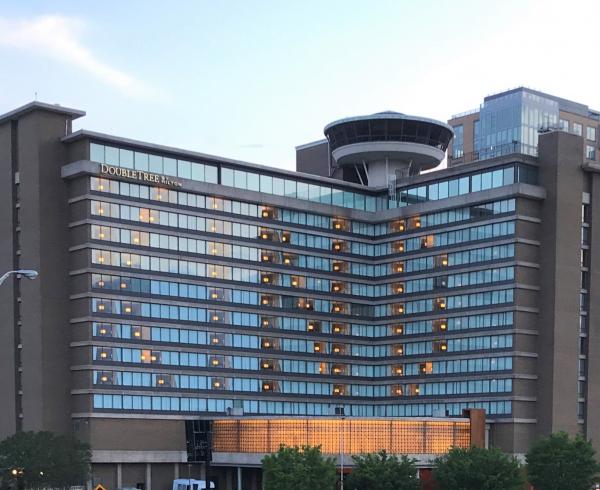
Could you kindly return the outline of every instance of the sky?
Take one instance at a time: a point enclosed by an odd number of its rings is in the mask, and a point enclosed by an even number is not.
[[[446,121],[453,114],[478,107],[485,96],[519,86],[534,88],[600,109],[600,97],[597,22],[600,17],[600,0],[476,0],[430,1],[404,0],[277,0],[171,1],[137,0],[70,1],[0,0],[0,114],[35,99],[87,111],[87,115],[74,123],[75,127],[287,169],[295,169],[295,146],[323,138],[323,126],[339,118],[392,110]]]

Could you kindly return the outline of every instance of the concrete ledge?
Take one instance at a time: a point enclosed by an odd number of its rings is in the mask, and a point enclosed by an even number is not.
[[[187,455],[185,451],[138,451],[116,450],[93,450],[91,459],[92,463],[187,463]]]

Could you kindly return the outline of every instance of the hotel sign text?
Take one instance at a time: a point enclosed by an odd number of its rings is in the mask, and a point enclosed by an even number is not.
[[[143,182],[151,183],[176,187],[182,187],[182,183],[167,176],[143,171],[129,169],[105,164],[101,164],[100,172],[107,175],[119,177],[123,177],[136,180]]]

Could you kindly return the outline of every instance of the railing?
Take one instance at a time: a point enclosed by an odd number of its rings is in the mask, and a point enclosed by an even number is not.
[[[479,107],[462,112],[461,113],[453,114],[450,119],[451,120],[463,117],[474,114],[479,113],[481,109],[481,106]]]
[[[464,153],[460,155],[452,156],[448,155],[448,159],[450,166],[463,163],[470,163],[512,154],[521,154],[533,156],[537,156],[537,147],[518,142],[514,142],[506,144],[493,146],[473,152]]]

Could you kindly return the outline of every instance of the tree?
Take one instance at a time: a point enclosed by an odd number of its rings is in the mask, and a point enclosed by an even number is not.
[[[43,432],[20,432],[0,442],[0,479],[3,488],[12,483],[19,488],[67,488],[73,485],[81,485],[88,479],[90,463],[90,454],[89,447],[72,436],[60,435],[42,431]]]
[[[353,456],[354,463],[354,467],[351,474],[347,478],[345,487],[351,490],[361,490],[365,489],[374,490],[417,490],[421,489],[414,459],[410,459],[403,455],[399,460],[397,457],[388,455],[384,449],[378,453],[357,456]]]
[[[590,442],[579,435],[572,439],[565,432],[559,432],[537,441],[526,455],[528,480],[538,490],[562,490],[567,488],[571,490],[589,490],[598,479],[600,467],[595,459],[595,452]]]
[[[307,446],[299,447],[287,447],[282,445],[276,453],[264,457],[262,461],[263,470],[264,490],[330,490],[334,489],[337,481],[336,464],[332,458],[325,458],[321,453],[320,446],[316,447]]]
[[[495,448],[489,449],[478,448],[474,446],[468,449],[453,448],[445,455],[438,458],[434,461],[433,477],[441,490],[523,490],[524,480],[521,467],[516,459]]]

